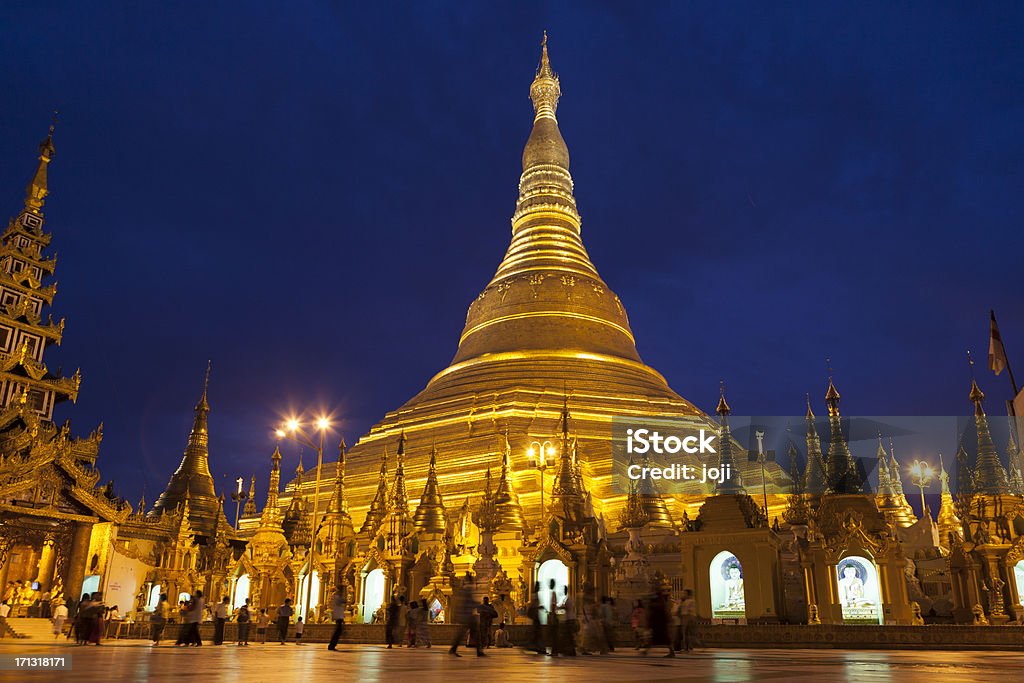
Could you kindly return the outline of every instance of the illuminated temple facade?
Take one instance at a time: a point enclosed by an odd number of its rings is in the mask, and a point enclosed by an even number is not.
[[[524,150],[510,244],[492,279],[470,305],[454,358],[421,392],[388,414],[348,450],[342,443],[335,463],[285,476],[281,447],[272,450],[270,482],[251,480],[238,521],[228,518],[211,474],[209,368],[180,464],[155,504],[130,506],[100,482],[95,462],[102,431],[80,440],[52,422],[53,403],[77,395],[79,378],[55,378],[41,362],[46,345],[59,341],[64,323],[42,322],[40,310],[52,302],[54,287],[41,284],[55,267],[41,255],[51,238],[41,230],[47,166],[54,152],[48,136],[23,210],[3,234],[0,268],[0,337],[5,338],[0,371],[0,509],[4,588],[23,612],[48,589],[53,597],[103,589],[108,603],[145,611],[162,591],[174,597],[201,589],[211,598],[271,608],[291,596],[314,620],[336,586],[346,595],[351,620],[370,622],[391,594],[427,600],[436,619],[443,620],[452,591],[471,574],[477,596],[490,595],[503,620],[519,620],[533,583],[554,579],[576,595],[578,604],[610,594],[624,607],[662,585],[674,593],[694,589],[701,618],[726,622],[855,623],[917,623],[927,612],[965,623],[1024,618],[1016,570],[1024,557],[1024,497],[1020,451],[1011,440],[1004,463],[990,433],[979,388],[970,388],[977,444],[960,445],[955,500],[941,471],[943,491],[939,513],[918,519],[908,503],[893,448],[879,441],[871,485],[847,444],[837,387],[829,380],[821,419],[808,406],[805,425],[784,469],[773,461],[754,462],[730,433],[730,408],[723,391],[713,417],[680,396],[639,356],[624,305],[600,276],[584,246],[566,146],[556,116],[561,89],[545,47],[530,92],[535,117]],[[612,417],[674,420],[720,435],[718,462],[740,473],[731,482],[683,494],[665,494],[649,483],[618,490],[613,486]]]

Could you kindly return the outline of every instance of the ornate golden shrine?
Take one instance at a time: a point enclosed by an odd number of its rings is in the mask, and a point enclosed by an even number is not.
[[[76,396],[81,378],[55,378],[42,363],[43,348],[60,339],[64,323],[42,322],[40,310],[52,302],[54,287],[41,284],[55,264],[41,255],[51,238],[41,230],[47,166],[53,155],[52,136],[46,139],[23,211],[8,227],[0,244],[0,298],[0,320],[9,341],[0,358],[3,404],[0,413],[0,557],[5,587],[10,570],[55,592],[78,593],[88,573],[110,587],[111,577],[134,576],[130,596],[139,610],[152,603],[152,592],[190,593],[201,587],[211,600],[250,598],[256,607],[269,607],[301,594],[302,581],[315,571],[320,587],[313,602],[320,605],[337,585],[347,597],[354,618],[370,619],[386,596],[399,592],[446,610],[452,590],[469,573],[511,620],[549,561],[561,567],[570,590],[585,599],[601,594],[640,598],[654,585],[694,589],[703,617],[837,623],[877,616],[882,623],[913,623],[908,532],[920,525],[905,498],[896,459],[880,443],[878,493],[864,491],[839,426],[839,394],[831,380],[825,397],[832,438],[825,455],[808,406],[807,467],[788,476],[772,462],[766,467],[771,484],[799,484],[792,496],[773,496],[764,510],[740,485],[690,497],[663,495],[653,488],[612,491],[611,419],[672,417],[714,430],[728,443],[728,406],[722,396],[717,423],[677,394],[639,356],[623,304],[601,278],[583,246],[566,144],[555,117],[561,90],[545,45],[530,92],[534,110],[507,251],[491,281],[470,306],[454,359],[417,394],[319,472],[301,472],[281,490],[280,451],[275,449],[266,503],[258,512],[253,481],[239,531],[228,524],[209,469],[207,377],[180,467],[151,511],[142,500],[134,510],[101,485],[94,465],[102,431],[78,441],[50,421],[54,402]],[[1022,615],[1014,568],[1024,552],[1020,454],[1011,446],[1011,474],[1002,469],[975,386],[972,390],[978,433],[978,466],[958,469],[975,473],[954,499],[946,486],[938,519],[939,541],[924,560],[948,564],[952,575],[950,593],[961,621],[980,613],[996,624]],[[527,461],[529,444],[551,442],[555,457],[547,480]],[[310,513],[317,474],[326,483],[316,509],[326,511],[314,526]],[[756,466],[741,457],[729,461],[747,479]],[[865,592],[872,578],[878,590],[877,606]],[[318,543],[314,567],[309,562],[311,543]]]

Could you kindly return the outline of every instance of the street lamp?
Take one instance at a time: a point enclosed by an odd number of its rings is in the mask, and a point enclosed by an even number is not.
[[[231,495],[232,498],[236,503],[235,529],[237,530],[239,522],[240,512],[240,508],[243,503],[248,500],[248,494],[243,491],[243,484],[244,480],[241,476],[236,479],[236,490]]]
[[[315,441],[303,431],[303,424],[295,417],[286,420],[284,427],[276,430],[277,438],[287,438],[299,444],[317,450],[317,465],[311,523],[312,534],[308,558],[308,568],[306,574],[307,587],[303,618],[307,618],[311,608],[313,575],[315,564],[318,529],[317,525],[319,493],[323,456],[323,446],[325,433],[330,428],[330,420],[325,417],[320,417],[315,420],[314,425],[319,438]]]
[[[934,470],[929,463],[919,460],[915,460],[909,468],[913,484],[919,487],[921,500],[922,512],[923,517],[925,513],[925,503],[924,490],[930,483],[934,476]]]
[[[544,473],[548,467],[554,465],[555,446],[549,441],[546,440],[542,442],[538,441],[533,441],[529,446],[527,450],[527,455],[528,463],[539,471],[541,476],[540,499],[541,515],[541,522],[543,523],[545,513],[544,496],[545,485],[544,482]]]

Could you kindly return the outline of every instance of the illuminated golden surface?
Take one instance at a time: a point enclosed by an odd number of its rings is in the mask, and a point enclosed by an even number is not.
[[[346,484],[354,521],[361,522],[379,488],[380,459],[387,443],[393,448],[403,431],[408,437],[404,475],[414,496],[424,490],[432,447],[436,447],[438,484],[441,495],[455,507],[467,496],[479,497],[487,468],[498,471],[503,465],[504,431],[508,432],[510,459],[508,481],[518,492],[528,523],[538,520],[540,503],[540,474],[526,464],[528,444],[556,435],[564,388],[568,390],[584,485],[593,497],[594,509],[613,521],[626,496],[611,492],[611,418],[681,416],[706,425],[707,417],[671,389],[661,375],[641,361],[623,304],[600,276],[584,246],[569,167],[569,154],[555,116],[561,86],[552,70],[545,43],[540,66],[530,91],[535,113],[533,128],[523,151],[523,169],[509,247],[492,280],[470,306],[457,351],[450,365],[430,381],[425,389],[380,421],[348,452]],[[302,491],[309,495],[313,476],[306,476]]]

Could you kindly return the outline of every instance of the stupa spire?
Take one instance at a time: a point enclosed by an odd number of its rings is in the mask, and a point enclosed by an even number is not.
[[[895,495],[892,485],[889,466],[888,455],[884,447],[881,434],[879,434],[878,441],[877,458],[878,480],[879,478],[878,491],[878,495]]]
[[[387,475],[387,450],[386,445],[383,449],[379,473],[377,490],[368,510],[366,517],[360,529],[360,533],[368,532],[374,534],[387,513],[388,498]]]
[[[345,499],[345,492],[346,460],[347,447],[343,436],[339,443],[339,457],[336,467],[335,485],[331,505],[333,511],[347,516],[347,503]]]
[[[261,520],[261,525],[265,526],[274,525],[279,521],[280,513],[278,506],[278,502],[280,482],[280,463],[282,459],[279,444],[276,444],[274,451],[271,456],[272,464],[269,477],[267,498],[263,510]]]
[[[640,499],[638,484],[638,480],[630,478],[628,481],[627,501],[619,516],[619,529],[638,529],[643,527],[648,523],[649,519]],[[633,467],[635,462],[631,454],[629,463],[629,467]]]
[[[494,497],[501,521],[500,525],[502,529],[516,530],[518,531],[525,530],[526,522],[520,502],[512,480],[511,461],[511,448],[507,428],[504,434],[504,442],[501,460],[500,474]]]
[[[417,532],[443,534],[447,528],[447,514],[439,488],[436,471],[437,449],[432,444],[427,477],[421,497],[414,514],[413,523],[414,528]]]
[[[839,406],[840,400],[840,395],[833,382],[830,367],[828,387],[825,398],[828,409],[830,428],[830,441],[828,455],[826,462],[826,474],[828,478],[828,492],[838,494],[847,494],[862,493],[863,483],[857,470],[856,464],[850,451],[843,431],[841,414]]]
[[[716,494],[738,495],[745,494],[740,475],[734,458],[731,431],[728,418],[731,413],[731,409],[726,400],[724,390],[724,380],[720,384],[720,398],[716,411],[720,418],[721,428],[719,443],[719,465],[720,471],[725,472],[727,468],[732,475],[716,482],[714,490]]]
[[[569,435],[569,428],[570,414],[568,404],[568,394],[564,393],[562,410],[560,418],[560,423],[562,435],[562,446],[560,455],[559,468],[552,489],[553,498],[565,500],[582,500],[582,492],[578,487],[578,479],[576,471],[575,454]]]
[[[985,396],[973,378],[969,398],[974,405],[975,424],[977,436],[977,457],[975,469],[975,492],[992,495],[1003,495],[1011,493],[1007,475],[993,441],[983,406]]]
[[[242,517],[254,517],[257,513],[257,509],[255,501],[255,491],[256,477],[254,473],[251,478],[249,490],[242,513]]]
[[[57,113],[54,111],[54,119],[49,128],[48,136],[39,144],[40,153],[36,170],[26,189],[24,204],[25,211],[41,216],[45,199],[48,194],[48,166],[55,154],[55,148],[53,144],[53,135],[55,127]]]
[[[821,449],[820,439],[815,426],[815,417],[810,404],[809,394],[807,400],[806,427],[806,440],[808,452],[808,458],[804,475],[804,491],[809,494],[820,495],[824,492],[827,486],[827,480],[823,455]]]
[[[500,352],[527,352],[554,354],[570,349],[614,358],[613,363],[641,361],[621,301],[601,279],[581,240],[581,219],[576,206],[568,148],[560,132],[555,114],[561,93],[559,79],[552,68],[546,38],[542,46],[540,63],[529,91],[534,111],[533,128],[523,150],[518,202],[512,217],[512,241],[488,288],[471,304],[453,366],[472,359],[495,359]],[[640,367],[641,372],[650,373],[646,366]]]
[[[535,121],[541,118],[548,118],[557,122],[555,115],[559,98],[561,94],[558,76],[552,70],[549,57],[547,43],[547,34],[546,29],[543,34],[541,58],[535,78],[530,88],[530,94],[535,113]]]
[[[948,548],[950,534],[956,537],[962,537],[962,524],[955,511],[955,506],[949,486],[949,477],[944,468],[943,457],[939,452],[939,476],[941,488],[941,499],[937,522],[940,534],[940,544]]]
[[[207,398],[210,369],[208,361],[201,397],[194,407],[194,421],[181,462],[154,506],[152,514],[157,515],[165,509],[172,509],[187,497],[193,511],[191,523],[194,529],[204,535],[211,533],[217,515],[219,514],[214,482],[209,467],[209,446],[208,420],[210,408]]]
[[[390,507],[391,511],[408,516],[408,499],[405,482],[404,465],[406,437],[404,430],[400,435],[397,452],[395,477],[394,484],[391,496]]]

